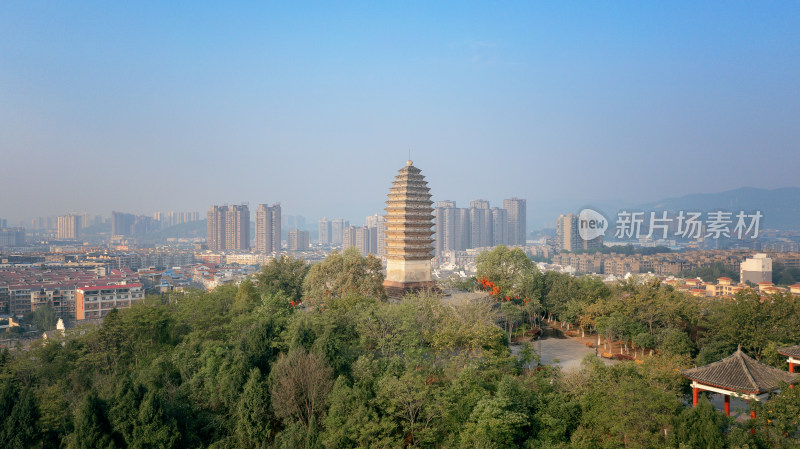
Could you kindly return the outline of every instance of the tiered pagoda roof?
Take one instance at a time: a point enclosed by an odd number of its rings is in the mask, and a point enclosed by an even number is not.
[[[388,260],[428,260],[432,258],[433,211],[430,190],[420,170],[412,165],[412,161],[408,160],[406,166],[400,170],[393,183],[386,204],[386,219],[385,223],[386,235],[386,256]]]
[[[779,388],[781,383],[793,384],[798,382],[798,375],[787,372],[762,363],[744,354],[740,348],[735,353],[719,361],[701,367],[685,370],[681,373],[689,379],[697,382],[706,385],[742,393],[759,394],[770,392]]]

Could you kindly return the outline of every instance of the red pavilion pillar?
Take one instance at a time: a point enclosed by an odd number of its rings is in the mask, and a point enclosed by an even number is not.
[[[756,416],[755,411],[751,409],[750,416],[752,420],[755,420]],[[755,434],[755,427],[752,427],[750,430],[751,435],[752,434]]]
[[[730,416],[730,395],[724,395],[724,408],[725,414],[726,416]]]
[[[695,387],[693,387],[692,390],[692,395],[693,407],[697,407],[696,406],[698,402],[698,397],[699,389]]]
[[[791,362],[789,362],[789,371],[790,373],[794,373],[795,371],[795,364]]]

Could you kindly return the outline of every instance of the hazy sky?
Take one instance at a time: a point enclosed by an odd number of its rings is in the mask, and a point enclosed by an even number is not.
[[[723,191],[743,186],[771,188],[800,185],[800,2],[483,2],[313,2],[146,2],[6,1],[0,9],[0,216],[11,221],[78,211],[109,215],[111,210],[150,214],[156,210],[206,211],[211,204],[282,202],[284,214],[349,218],[359,224],[365,215],[380,212],[395,172],[404,165],[409,153],[428,180],[435,200],[454,199],[461,206],[478,197],[499,205],[510,196],[526,197],[533,226],[542,211],[567,212],[591,202],[643,202],[690,193]]]

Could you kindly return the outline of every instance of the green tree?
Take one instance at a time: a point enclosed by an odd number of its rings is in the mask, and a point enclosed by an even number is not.
[[[661,341],[661,347],[664,352],[668,354],[679,355],[693,355],[695,348],[693,343],[686,333],[677,329],[668,329],[664,331]]]
[[[677,416],[673,420],[673,428],[670,439],[674,447],[691,449],[722,448],[726,447],[725,435],[729,423],[723,413],[716,410],[712,404],[703,396],[694,408],[686,408]]]
[[[540,357],[535,351],[534,353],[533,347],[530,342],[526,341],[521,346],[519,354],[519,363],[521,368],[529,368],[530,363],[534,362],[538,363],[540,361]]]
[[[0,441],[3,441],[4,447],[11,449],[22,449],[32,447],[40,440],[41,436],[38,430],[39,410],[37,402],[32,389],[27,387],[20,390],[13,386],[6,386],[3,392],[2,407],[8,410],[11,401],[10,413],[4,416],[5,420],[0,437]]]
[[[420,443],[421,440],[430,443],[438,437],[431,433],[430,429],[433,421],[441,415],[437,402],[438,390],[435,385],[429,384],[420,372],[406,372],[399,376],[388,376],[381,379],[378,386],[377,397],[385,411],[390,415],[398,419],[404,431],[404,437],[412,446]]]
[[[712,282],[721,277],[729,277],[736,282],[739,282],[739,270],[731,269],[726,268],[724,264],[720,262],[716,262],[711,264],[687,270],[682,270],[679,275],[681,278],[699,278],[707,282]]]
[[[631,362],[607,367],[598,360],[593,359],[587,369],[589,378],[580,397],[582,412],[581,423],[572,439],[580,446],[595,447],[662,447],[666,444],[664,431],[680,408],[680,404],[675,396],[641,374]]]
[[[285,328],[285,322],[273,314],[269,314],[246,324],[243,330],[239,341],[238,348],[241,352],[242,356],[250,367],[256,367],[262,372],[268,372],[272,364],[278,356],[283,346],[281,339],[281,335]]]
[[[599,317],[595,320],[598,333],[606,336],[607,341],[611,341],[614,338],[622,339],[627,350],[627,340],[644,330],[640,324],[622,312],[616,311],[609,316],[603,316]]]
[[[285,335],[285,339],[289,346],[289,350],[300,349],[309,352],[317,339],[316,318],[307,314],[303,314],[298,316],[290,323]]]
[[[477,448],[511,448],[518,447],[523,436],[523,427],[528,424],[528,416],[516,410],[511,399],[505,396],[495,396],[480,400],[473,411],[461,435],[462,445]]]
[[[93,449],[114,448],[115,446],[112,436],[112,432],[111,425],[107,417],[107,408],[105,402],[98,398],[94,391],[90,391],[84,398],[80,406],[76,411],[74,421],[75,430],[72,434],[67,447],[70,449]]]
[[[440,282],[441,288],[452,290],[466,292],[473,292],[477,286],[476,278],[474,276],[463,278],[457,274],[453,274],[448,278]]]
[[[316,423],[316,419],[312,418],[311,422],[307,426],[300,422],[291,422],[281,431],[276,435],[273,447],[276,449],[296,449],[300,448],[309,449],[323,449],[319,442],[319,432]]]
[[[524,318],[524,310],[521,306],[511,302],[505,302],[501,304],[501,316],[504,322],[505,330],[507,334],[509,343],[512,339],[514,330],[521,324]]]
[[[53,305],[49,302],[41,306],[37,307],[33,313],[32,320],[33,324],[38,328],[45,331],[54,329],[57,323],[57,319]]]
[[[262,270],[254,277],[257,281],[260,292],[267,295],[280,294],[288,297],[290,301],[300,302],[303,298],[303,286],[304,280],[309,270],[309,265],[302,260],[283,255],[264,266]]]
[[[315,264],[311,267],[305,280],[303,290],[306,298],[311,298],[316,304],[323,304],[331,300],[340,299],[352,295],[381,299],[385,297],[383,282],[382,266],[380,260],[371,255],[363,257],[355,247],[348,247],[341,254],[335,251],[320,262]]]
[[[541,280],[536,266],[520,248],[511,249],[501,244],[490,251],[485,251],[478,256],[477,263],[477,270],[478,278],[484,277],[500,288],[499,297],[539,299],[541,296]]]
[[[787,286],[794,284],[800,279],[800,268],[796,267],[788,267],[781,263],[777,262],[773,262],[772,270],[773,274],[773,279],[776,285]]]
[[[178,430],[176,421],[165,413],[163,403],[158,392],[152,391],[148,391],[144,396],[140,405],[133,430],[133,437],[128,443],[128,447],[133,449],[168,448],[173,448],[181,436]]]
[[[756,418],[758,433],[770,441],[790,443],[787,447],[792,447],[791,444],[798,444],[797,436],[800,431],[800,385],[793,388],[784,385],[778,394],[774,395],[765,403],[755,403]],[[775,447],[779,447],[776,443]]]
[[[647,332],[641,332],[633,337],[632,344],[637,348],[642,349],[642,355],[644,355],[644,351],[650,349],[654,349],[656,345],[656,341],[655,336]]]
[[[3,440],[7,437],[4,432],[5,427],[4,426],[5,420],[10,416],[19,395],[19,390],[13,379],[7,376],[0,377],[0,424],[4,424],[0,428],[0,436],[2,436]]]
[[[238,312],[242,312],[250,310],[255,306],[259,299],[259,295],[255,286],[251,280],[248,278],[244,280],[239,284],[239,288],[233,305],[233,309]]]
[[[743,350],[755,358],[760,360],[771,342],[791,344],[796,344],[796,335],[800,335],[800,299],[787,294],[776,294],[764,301],[754,290],[746,289],[736,293],[735,300],[713,305],[707,325],[710,329],[701,342],[705,346],[729,350],[740,344]]]
[[[597,302],[605,299],[610,296],[611,292],[600,280],[590,276],[585,276],[577,278],[564,273],[548,272],[543,275],[542,286],[543,297],[542,302],[543,308],[547,311],[551,319],[555,318],[568,323],[577,323],[582,327],[592,326],[593,318],[600,315],[591,313],[590,308]]]
[[[250,372],[247,382],[244,387],[236,412],[236,428],[235,433],[240,447],[259,448],[267,448],[271,435],[270,426],[273,416],[270,409],[269,391],[259,369],[254,367]]]
[[[106,373],[116,373],[121,359],[128,354],[126,330],[118,309],[114,308],[104,317],[102,325],[95,334],[91,336],[88,342],[92,351],[93,358],[99,366],[102,371]]]
[[[117,384],[111,408],[109,411],[109,416],[114,432],[118,435],[117,446],[123,447],[134,439],[134,430],[137,424],[137,419],[139,404],[143,395],[143,389],[138,386],[134,387],[129,377],[125,377]]]
[[[379,410],[371,386],[374,380],[372,373],[361,372],[361,376],[357,376],[356,385],[350,386],[344,376],[338,377],[329,396],[330,404],[328,412],[323,419],[325,431],[322,436],[322,440],[326,448],[379,447],[392,447],[397,445],[398,425],[388,416]]]

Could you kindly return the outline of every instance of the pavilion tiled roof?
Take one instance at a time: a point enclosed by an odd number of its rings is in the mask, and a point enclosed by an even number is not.
[[[798,380],[798,374],[793,374],[770,366],[760,362],[748,356],[739,349],[731,355],[719,361],[704,366],[682,371],[683,376],[702,384],[744,393],[760,394],[776,390],[783,383],[796,384]]]
[[[776,351],[780,354],[787,356],[796,358],[800,358],[800,345],[797,345],[793,346],[780,348]]]

